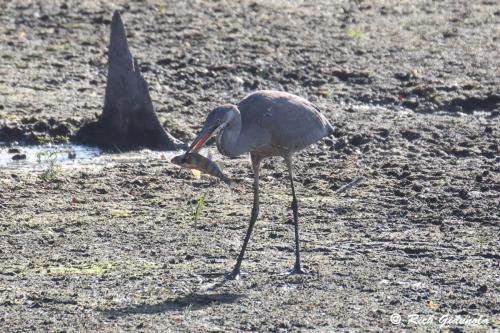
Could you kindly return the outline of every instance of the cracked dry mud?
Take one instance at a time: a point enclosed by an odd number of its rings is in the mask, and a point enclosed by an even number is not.
[[[50,183],[40,179],[40,172],[27,169],[0,169],[0,329],[7,332],[152,331],[216,332],[221,331],[437,331],[442,315],[484,319],[479,325],[446,324],[441,328],[451,331],[495,331],[499,325],[499,113],[500,109],[499,40],[500,7],[496,1],[242,1],[115,1],[0,1],[0,141],[28,143],[70,140],[78,128],[102,110],[110,20],[113,10],[121,10],[133,53],[139,61],[161,121],[172,134],[187,142],[192,139],[210,109],[221,103],[235,102],[254,89],[281,89],[306,97],[318,105],[337,128],[334,136],[298,154],[296,168],[304,267],[310,272],[302,277],[281,275],[293,265],[293,231],[290,208],[290,191],[283,162],[278,159],[265,161],[262,173],[261,214],[246,254],[243,279],[213,286],[232,267],[246,229],[251,203],[251,172],[247,158],[229,159],[214,155],[238,184],[233,190],[210,178],[195,179],[161,158],[145,158],[140,161],[62,169]],[[197,229],[193,223],[193,208],[202,193],[208,193]],[[336,191],[361,176],[363,181],[345,192]],[[409,323],[410,314],[434,320]],[[390,322],[393,314],[401,315],[401,323]]]

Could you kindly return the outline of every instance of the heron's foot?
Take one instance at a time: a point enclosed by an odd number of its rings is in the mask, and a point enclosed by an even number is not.
[[[308,272],[300,267],[299,265],[295,265],[294,268],[287,272],[286,275],[303,275],[308,274]]]
[[[241,273],[239,269],[232,269],[234,270],[230,273],[226,274],[225,279],[228,280],[239,280],[241,276]]]

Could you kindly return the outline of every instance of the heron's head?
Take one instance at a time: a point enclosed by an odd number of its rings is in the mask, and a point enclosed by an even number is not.
[[[236,105],[227,104],[229,105],[219,106],[210,112],[207,117],[202,129],[197,136],[189,148],[186,153],[193,151],[197,152],[201,149],[208,139],[222,132],[231,122],[236,116],[239,112]]]

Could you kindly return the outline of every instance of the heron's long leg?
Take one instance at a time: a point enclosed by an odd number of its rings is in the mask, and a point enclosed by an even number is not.
[[[230,276],[232,278],[237,278],[240,273],[240,267],[243,260],[245,251],[247,246],[253,229],[258,216],[259,210],[259,179],[260,165],[261,159],[258,155],[251,154],[252,164],[254,175],[253,191],[254,193],[253,207],[252,209],[250,222],[248,228],[241,250],[234,268]]]
[[[294,187],[293,174],[292,156],[291,155],[285,158],[289,174],[291,184],[292,194],[292,205],[294,223],[295,239],[295,264],[293,269],[290,273],[300,274],[304,273],[301,268],[299,238],[298,212],[298,202],[296,196]]]

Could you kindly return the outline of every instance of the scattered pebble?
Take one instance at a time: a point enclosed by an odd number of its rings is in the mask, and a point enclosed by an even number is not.
[[[26,159],[26,155],[24,154],[16,154],[12,156],[12,160],[24,160]]]
[[[20,154],[20,150],[17,148],[9,148],[8,151],[9,154]]]

